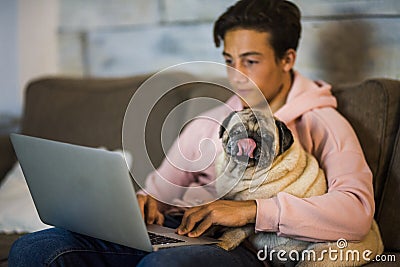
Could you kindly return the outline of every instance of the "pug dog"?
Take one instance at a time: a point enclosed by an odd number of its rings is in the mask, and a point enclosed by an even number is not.
[[[234,200],[244,200],[267,199],[275,196],[280,192],[285,192],[300,198],[305,198],[325,194],[327,190],[327,182],[323,171],[314,157],[305,151],[284,123],[260,110],[248,109],[231,113],[223,122],[220,128],[219,136],[222,140],[223,152],[219,154],[216,160],[216,170],[217,174],[216,187],[217,193],[225,199]],[[231,250],[237,247],[246,238],[257,251],[263,250],[269,254],[271,250],[283,250],[287,252],[296,251],[301,254],[304,249],[313,249],[318,253],[330,247],[335,248],[336,242],[315,243],[279,236],[275,233],[261,232],[255,233],[254,224],[235,228],[224,228],[223,233],[219,238],[220,242],[218,245],[225,250]],[[350,241],[348,248],[366,248],[368,243],[374,245],[368,249],[378,253],[384,251],[378,228],[374,221],[370,233],[361,244],[351,245]],[[350,263],[336,262],[332,265],[328,258],[322,261],[316,262],[299,261],[298,266],[342,266]],[[282,265],[281,261],[275,257],[271,260],[273,265]],[[351,263],[353,266],[362,265],[364,261],[356,261]],[[291,262],[287,262],[283,264],[290,266],[297,263]]]
[[[241,111],[231,113],[222,123],[219,135],[222,140],[223,151],[216,160],[217,175],[216,188],[218,195],[224,195],[223,199],[238,200],[252,200],[262,198],[270,198],[276,196],[278,192],[286,192],[302,198],[324,194],[327,190],[326,179],[315,158],[304,150],[284,123],[271,116],[265,116],[261,110],[252,110],[248,108]],[[280,237],[273,233],[259,233],[254,236],[254,224],[249,226],[227,229],[220,238],[219,246],[227,250],[232,250],[248,237],[255,248],[262,248],[270,243],[273,248],[284,244],[286,248],[301,250],[308,246],[309,242]]]

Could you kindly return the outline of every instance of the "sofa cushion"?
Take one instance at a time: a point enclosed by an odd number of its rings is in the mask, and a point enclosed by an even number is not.
[[[368,163],[373,174],[376,206],[378,208],[381,200],[383,188],[388,174],[388,169],[393,149],[393,145],[399,125],[400,113],[400,81],[385,79],[371,79],[356,85],[346,85],[334,88],[333,93],[337,97],[338,105],[338,109],[348,120],[352,125],[358,137],[365,154]]]

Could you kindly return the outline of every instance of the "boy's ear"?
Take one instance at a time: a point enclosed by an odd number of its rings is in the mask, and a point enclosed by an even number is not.
[[[231,112],[226,118],[225,118],[220,127],[219,134],[219,138],[222,138],[224,133],[226,130],[232,117],[236,114],[236,111]]]
[[[285,53],[285,54],[282,60],[283,68],[286,72],[288,72],[293,69],[294,63],[295,65],[296,55],[296,51],[293,49],[288,49]]]
[[[294,141],[293,136],[291,132],[283,122],[279,120],[275,119],[275,123],[278,129],[279,135],[279,147],[278,154],[277,156],[283,153],[289,149],[293,143]]]

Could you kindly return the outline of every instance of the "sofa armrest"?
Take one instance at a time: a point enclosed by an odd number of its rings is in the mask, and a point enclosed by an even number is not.
[[[0,135],[0,184],[7,172],[11,169],[13,165],[16,161],[16,157],[10,140],[9,135]]]

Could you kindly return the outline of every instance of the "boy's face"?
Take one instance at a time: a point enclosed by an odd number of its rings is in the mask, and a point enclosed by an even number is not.
[[[239,96],[246,101],[242,101],[244,106],[249,106],[253,107],[262,101],[260,93],[254,85],[255,82],[261,92],[270,104],[278,96],[284,91],[288,91],[290,86],[290,70],[292,65],[288,66],[286,58],[276,60],[274,51],[269,42],[269,33],[246,29],[236,29],[227,31],[224,37],[224,49],[223,54],[227,65],[233,68],[228,68],[228,77],[231,84]]]

